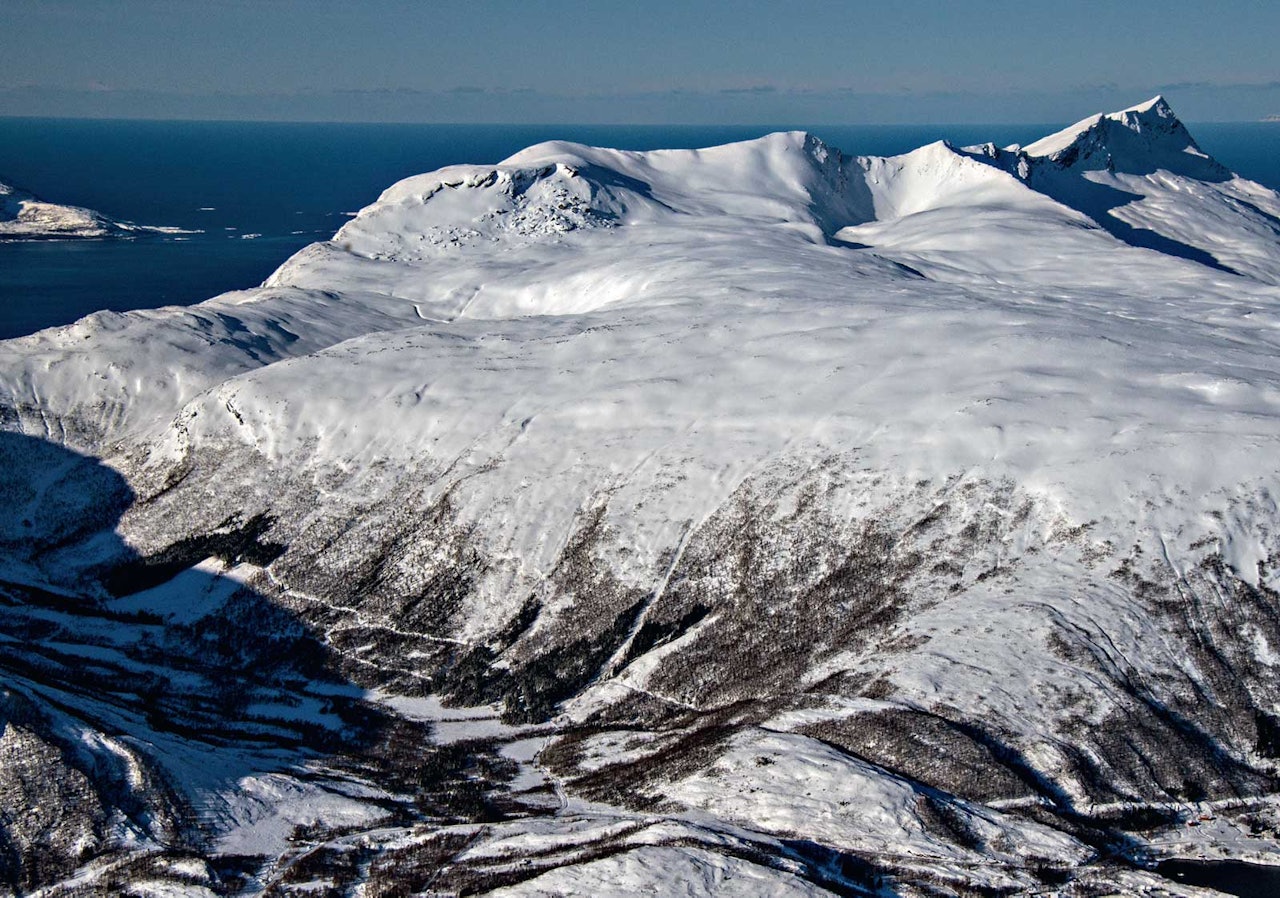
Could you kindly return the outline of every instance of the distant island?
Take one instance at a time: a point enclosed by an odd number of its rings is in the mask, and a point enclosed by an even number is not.
[[[97,211],[76,206],[61,205],[48,202],[25,190],[0,182],[0,241],[60,238],[88,238],[93,239],[134,236],[150,233],[178,234],[191,232],[178,228],[145,226],[113,219]]]
[[[1269,115],[1261,119],[1262,122],[1280,123],[1280,114],[1275,114]]]

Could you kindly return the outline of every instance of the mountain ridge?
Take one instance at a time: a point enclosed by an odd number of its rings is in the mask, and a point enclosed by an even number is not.
[[[1158,95],[1148,101],[1118,112],[1090,117],[1022,148],[1029,156],[1049,158],[1061,166],[1101,164],[1112,169],[1127,162],[1123,151],[1128,150],[1144,165],[1174,165],[1171,171],[1204,180],[1230,176],[1229,171],[1203,152],[1164,98]],[[1141,138],[1141,143],[1135,145],[1134,136]],[[1102,153],[1107,157],[1102,160],[1096,158]]]
[[[1280,485],[1270,460],[1280,441],[1277,195],[1238,179],[1202,181],[1161,167],[1107,165],[1102,151],[1064,158],[940,142],[890,158],[847,156],[800,131],[707,150],[636,153],[552,142],[489,166],[458,166],[398,182],[327,241],[298,252],[265,285],[188,308],[102,315],[0,345],[0,413],[11,520],[1,610],[14,646],[1,670],[13,695],[65,709],[55,721],[15,711],[14,739],[83,774],[95,769],[66,746],[123,738],[147,776],[131,792],[112,764],[85,782],[103,811],[54,814],[5,838],[54,859],[48,895],[123,888],[108,861],[122,850],[135,880],[250,893],[426,888],[511,895],[558,888],[608,894],[747,878],[750,892],[897,894],[1173,889],[1148,869],[1160,856],[1269,857],[1277,845]],[[1144,115],[1181,134],[1155,101],[1074,131],[1128,141]],[[0,774],[4,794],[36,797],[53,779]],[[125,686],[70,688],[78,664]],[[127,837],[104,820],[173,821]]]

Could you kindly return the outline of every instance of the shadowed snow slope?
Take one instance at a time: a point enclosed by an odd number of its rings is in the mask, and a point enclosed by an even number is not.
[[[1273,283],[1280,283],[1280,264],[1274,247],[1280,236],[1280,206],[1273,191],[1236,176],[1202,151],[1163,99],[1159,97],[1119,113],[1092,117],[1015,152],[995,151],[991,154],[1035,188],[1087,214],[1122,241]]]
[[[1086,169],[1103,168],[1137,174],[1145,174],[1161,170],[1202,180],[1226,181],[1232,177],[1230,172],[1202,151],[1162,97],[1156,97],[1147,102],[1120,112],[1091,117],[1023,148],[1028,156],[1048,158],[1062,166]]]
[[[1133,892],[1157,881],[1139,866],[1157,852],[1274,853],[1280,746],[1280,512],[1280,197],[1221,168],[1160,100],[1090,119],[1025,148],[928,146],[894,158],[850,157],[801,132],[697,151],[628,152],[555,142],[533,146],[496,165],[456,166],[398,182],[327,241],[302,249],[261,286],[186,308],[107,314],[0,344],[0,418],[6,428],[90,454],[121,474],[132,497],[115,533],[44,534],[4,575],[16,583],[176,628],[229,577],[324,644],[327,688],[363,689],[393,721],[379,742],[365,720],[344,760],[341,809],[302,794],[297,769],[254,770],[249,786],[193,776],[169,807],[193,808],[183,846],[209,861],[208,889],[233,882],[218,857],[257,853],[237,889],[351,889],[414,881],[413,889],[519,894],[663,891],[821,894],[1023,892],[1073,882],[1081,890]],[[454,806],[404,772],[419,748],[394,722],[434,726],[439,744],[424,765],[472,772]],[[1253,832],[1182,826],[1211,807]],[[312,701],[321,689],[271,681],[270,688]],[[182,783],[186,753],[166,768]]]

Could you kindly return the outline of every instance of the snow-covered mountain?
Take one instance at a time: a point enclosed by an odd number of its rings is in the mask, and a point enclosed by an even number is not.
[[[86,208],[50,203],[20,188],[0,183],[0,241],[12,240],[88,238],[93,239],[132,236],[149,233],[189,233],[178,228],[145,226],[112,219],[99,212]]]
[[[1217,165],[1159,98],[1018,148],[930,146],[893,158],[849,157],[802,132],[696,151],[633,152],[545,143],[491,166],[455,166],[396,183],[331,239],[299,251],[262,286],[184,308],[104,314],[0,345],[4,578],[4,804],[34,809],[3,824],[10,880],[55,894],[169,887],[247,892],[585,894],[944,894],[1182,890],[1147,868],[1165,854],[1272,858],[1277,849],[1280,490],[1280,196]]]

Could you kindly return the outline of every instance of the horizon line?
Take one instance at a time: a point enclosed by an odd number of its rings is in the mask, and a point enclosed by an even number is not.
[[[593,122],[589,121],[441,121],[417,119],[367,119],[276,118],[162,117],[97,115],[85,116],[39,115],[0,113],[0,119],[81,122],[129,122],[144,123],[235,124],[400,125],[459,127],[645,127],[733,128],[742,127],[767,127],[794,130],[810,127],[932,127],[972,126],[1025,127],[1036,126],[1056,127],[1073,122],[1018,120],[965,120],[913,122],[855,121],[812,121],[807,123],[754,121],[726,122],[705,122],[671,121],[664,122],[632,121]],[[1280,124],[1280,117],[1270,116],[1254,119],[1196,119],[1179,117],[1185,124]]]

